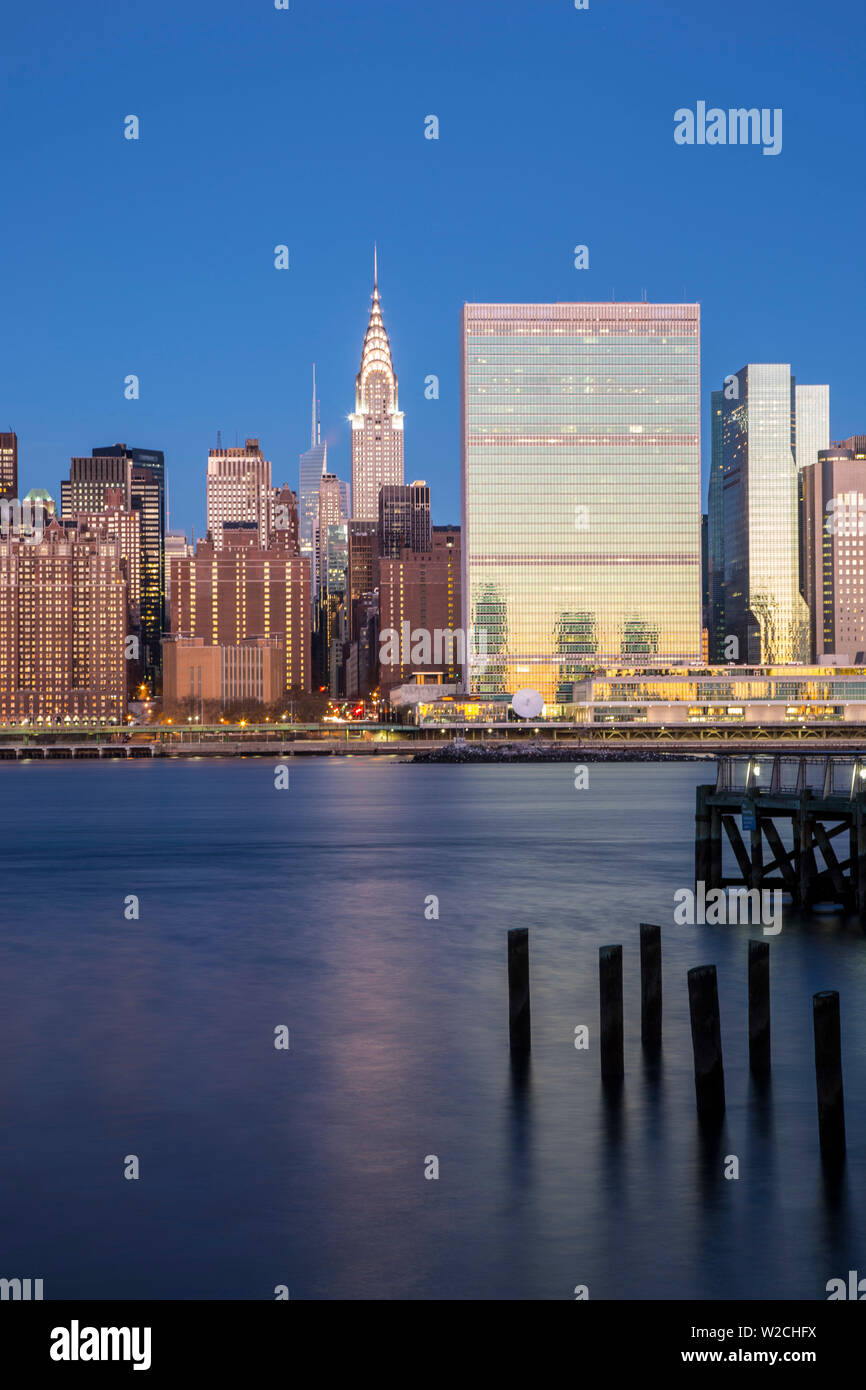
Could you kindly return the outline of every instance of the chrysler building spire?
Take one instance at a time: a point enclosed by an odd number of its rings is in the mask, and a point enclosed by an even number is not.
[[[354,413],[349,417],[352,429],[352,493],[354,518],[362,520],[376,520],[378,516],[378,496],[384,484],[402,484],[404,480],[403,449],[403,415],[398,406],[398,385],[393,366],[389,341],[382,316],[378,287],[378,266],[377,249],[374,244],[374,272],[371,310],[362,349],[360,370],[356,378]]]

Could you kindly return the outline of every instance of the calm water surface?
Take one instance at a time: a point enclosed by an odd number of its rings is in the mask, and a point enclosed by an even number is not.
[[[590,765],[590,789],[577,791],[569,765],[455,767],[343,758],[291,764],[291,789],[275,791],[273,765],[263,760],[2,765],[0,775],[4,891],[0,916],[0,1276],[43,1277],[46,1298],[268,1299],[285,1283],[293,1299],[568,1299],[584,1283],[593,1298],[824,1298],[827,1279],[866,1268],[864,1172],[866,1136],[866,943],[857,927],[831,916],[788,925],[772,943],[774,1071],[769,1092],[756,1091],[746,1064],[746,927],[674,926],[673,892],[693,882],[694,785],[713,776],[702,763]],[[849,1156],[842,1184],[827,1186],[818,1159],[810,996],[823,987],[840,989]],[[711,961],[718,965],[729,1111],[718,1142],[703,1141],[696,1127],[685,971]],[[597,1049],[597,948],[612,941],[625,945],[626,1079],[618,1098],[601,1090]],[[533,1051],[527,1075],[512,1071],[507,1044],[506,931],[531,927]],[[639,921],[663,924],[666,1041],[659,1067],[645,1064],[639,1043]],[[574,1027],[590,1026],[590,1052],[574,1050]],[[124,920],[126,895],[140,896],[140,921]],[[139,1156],[140,1180],[123,1179],[124,1157]],[[291,1051],[274,1050],[277,1025],[290,1028]],[[439,1157],[439,1181],[424,1180],[425,1156]],[[722,1176],[728,1154],[739,1156],[739,1181]],[[439,897],[439,920],[425,920],[425,898]]]

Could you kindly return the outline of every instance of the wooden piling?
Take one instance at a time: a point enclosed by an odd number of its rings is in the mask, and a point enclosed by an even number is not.
[[[601,1073],[604,1080],[617,1080],[624,1075],[622,945],[610,945],[599,948],[600,1038]]]
[[[696,1098],[699,1117],[702,1121],[717,1122],[723,1116],[725,1109],[725,1096],[716,965],[692,968],[688,973],[688,988],[695,1075]]]
[[[531,1047],[530,985],[529,976],[529,931],[525,928],[508,930],[508,966],[510,1047],[513,1052],[529,1053]]]
[[[641,1035],[644,1046],[658,1048],[662,1040],[662,986],[661,931],[660,926],[640,923],[641,995]]]
[[[816,1077],[820,1145],[823,1157],[832,1161],[842,1161],[846,1146],[841,1058],[840,1004],[838,991],[823,991],[813,995],[813,1015]]]
[[[753,1074],[766,1075],[771,1069],[770,986],[770,951],[769,942],[750,940],[748,944],[748,1001],[749,1023],[749,1048],[750,1068]]]

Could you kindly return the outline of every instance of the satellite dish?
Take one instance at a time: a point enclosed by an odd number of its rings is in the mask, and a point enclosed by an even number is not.
[[[536,690],[529,688],[524,688],[515,693],[511,702],[513,710],[522,719],[534,719],[541,713],[544,702],[542,695]]]

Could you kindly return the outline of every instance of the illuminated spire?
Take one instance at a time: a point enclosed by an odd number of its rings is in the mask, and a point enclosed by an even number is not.
[[[354,516],[361,520],[376,520],[378,515],[378,495],[382,485],[403,483],[403,413],[399,410],[397,377],[393,365],[389,340],[383,320],[378,287],[378,249],[374,242],[373,285],[370,314],[362,349],[360,369],[355,381],[355,410],[349,417],[352,429],[352,501]]]
[[[379,370],[387,373],[391,381],[394,393],[394,408],[396,408],[396,378],[394,374],[389,341],[382,317],[378,285],[377,249],[374,243],[374,281],[371,312],[362,350],[361,367],[357,383],[358,391],[362,390],[365,381],[370,372]]]

